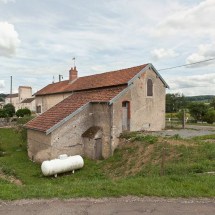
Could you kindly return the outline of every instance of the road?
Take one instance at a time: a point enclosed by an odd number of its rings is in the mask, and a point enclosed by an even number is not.
[[[169,199],[154,197],[145,197],[141,198],[129,196],[130,197],[113,198],[91,199],[92,198],[86,199],[86,198],[63,200],[54,199],[50,200],[21,200],[17,201],[7,202],[0,201],[0,214],[3,215],[50,215],[68,215],[66,214],[74,215],[95,215],[99,214],[110,215],[114,214],[121,215],[125,215],[129,214],[136,215],[142,214],[146,215],[150,214],[151,215],[192,215],[196,214],[207,215],[215,215],[215,198],[211,199],[202,198],[200,199],[185,199],[181,198],[175,199]]]

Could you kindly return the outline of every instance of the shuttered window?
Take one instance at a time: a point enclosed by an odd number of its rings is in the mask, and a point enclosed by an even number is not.
[[[36,107],[36,111],[37,113],[41,113],[41,105],[37,106]]]
[[[153,96],[153,83],[151,79],[148,79],[147,84],[147,96]]]

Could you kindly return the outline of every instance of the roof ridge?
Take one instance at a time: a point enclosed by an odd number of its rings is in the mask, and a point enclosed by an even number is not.
[[[138,66],[134,66],[122,69],[110,71],[100,73],[91,75],[84,76],[78,77],[81,78],[93,76],[104,74],[109,73],[121,71],[125,70],[129,70],[130,69],[139,67],[148,65],[150,63],[145,63],[147,64],[143,64]]]

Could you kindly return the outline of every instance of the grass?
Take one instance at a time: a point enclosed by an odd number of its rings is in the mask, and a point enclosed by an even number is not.
[[[159,177],[161,153],[162,151],[163,143],[150,135],[143,137],[138,133],[127,133],[126,139],[132,139],[132,147],[125,147],[121,149],[116,149],[113,156],[108,159],[99,162],[95,162],[84,158],[85,165],[83,169],[76,171],[75,174],[66,174],[57,178],[49,177],[44,177],[41,172],[40,164],[34,163],[29,160],[27,156],[27,151],[26,142],[23,143],[19,134],[13,132],[13,129],[0,129],[0,136],[1,148],[6,154],[0,158],[0,166],[1,170],[4,174],[18,179],[22,181],[25,186],[22,186],[11,183],[7,180],[0,178],[0,199],[5,200],[10,200],[26,198],[50,198],[57,197],[62,199],[76,197],[92,197],[96,198],[113,196],[116,197],[129,195],[144,196],[186,197],[215,197],[215,190],[211,188],[215,186],[215,175],[203,175],[198,173],[215,170],[215,148],[214,144],[204,141],[215,137],[214,135],[203,137],[197,137],[192,139],[192,144],[188,145],[175,145],[167,144],[168,152],[165,167],[165,177]],[[148,155],[151,159],[138,163],[142,168],[135,172],[131,172],[137,165],[138,157],[148,149],[148,147],[153,147],[154,150]],[[117,174],[115,179],[111,175],[111,171],[115,170]],[[182,141],[177,138],[168,141]],[[127,170],[128,173],[126,177],[124,175]]]

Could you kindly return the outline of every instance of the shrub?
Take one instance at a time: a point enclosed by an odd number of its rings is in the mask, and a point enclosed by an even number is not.
[[[7,104],[2,108],[5,109],[7,114],[8,114],[9,117],[13,117],[13,116],[15,113],[15,108],[12,104],[8,103],[10,104]]]
[[[209,107],[207,107],[209,106],[201,102],[192,102],[188,105],[190,106],[188,107],[190,115],[196,120],[196,122],[199,120],[203,121],[203,118],[207,112]]]
[[[4,109],[0,109],[0,118],[6,118],[7,116],[7,111]]]
[[[204,121],[205,121],[209,124],[213,124],[215,121],[215,110],[211,110],[209,111],[208,111],[204,117]]]
[[[17,110],[16,115],[18,117],[23,117],[27,115],[29,115],[27,116],[31,115],[31,111],[27,108],[23,108],[25,109],[21,109]]]
[[[25,115],[24,117],[17,119],[17,125],[14,129],[15,134],[16,133],[19,133],[20,135],[21,141],[24,142],[27,140],[27,129],[22,127],[24,126],[23,125],[25,124],[34,118],[35,117],[31,116]]]

